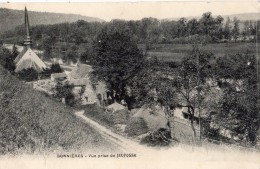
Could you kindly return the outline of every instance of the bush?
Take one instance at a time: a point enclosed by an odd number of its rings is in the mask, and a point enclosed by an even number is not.
[[[131,118],[125,129],[125,131],[128,135],[129,136],[139,136],[139,135],[147,133],[149,130],[147,125],[144,119],[140,117],[134,117],[132,118]]]
[[[141,144],[146,144],[150,146],[167,146],[171,143],[171,139],[172,140],[170,131],[166,130],[168,129],[161,128],[156,131],[152,133],[145,137],[141,140]]]
[[[18,73],[18,78],[25,81],[29,82],[30,81],[37,80],[38,78],[38,73],[35,69],[31,68],[27,68],[29,69],[24,69],[19,72]]]
[[[54,63],[56,64],[52,64],[50,68],[48,68],[44,69],[42,73],[41,72],[41,77],[44,78],[50,78],[51,74],[54,73],[62,73],[63,71],[58,63]]]

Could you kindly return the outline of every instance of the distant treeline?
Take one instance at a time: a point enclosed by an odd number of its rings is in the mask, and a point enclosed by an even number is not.
[[[260,20],[256,21],[245,21],[241,22],[236,18],[228,18],[224,21],[222,16],[213,17],[211,12],[206,12],[198,19],[189,19],[181,18],[177,21],[161,20],[154,18],[144,18],[141,20],[134,21],[132,20],[128,21],[122,20],[113,20],[109,22],[87,22],[82,20],[72,23],[65,23],[50,25],[39,25],[31,27],[31,35],[34,41],[34,47],[40,49],[53,48],[55,44],[60,42],[73,43],[78,44],[92,42],[101,31],[116,32],[123,32],[128,34],[138,43],[146,44],[149,49],[149,44],[166,43],[191,43],[195,37],[202,37],[209,42],[227,42],[231,41],[235,42],[240,41],[255,41],[257,33],[257,25],[260,25]],[[24,25],[22,25],[6,32],[1,35],[0,39],[7,43],[13,43],[22,44],[25,33]],[[67,47],[63,45],[63,49]]]

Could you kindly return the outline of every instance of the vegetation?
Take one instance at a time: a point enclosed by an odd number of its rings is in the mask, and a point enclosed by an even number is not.
[[[125,131],[128,135],[129,136],[138,136],[143,134],[148,133],[149,130],[145,121],[143,118],[132,117],[127,124],[126,129],[125,127]]]
[[[0,139],[0,154],[13,153],[37,153],[50,152],[54,150],[60,149],[64,151],[69,151],[73,150],[90,152],[95,151],[103,152],[116,149],[114,147],[104,140],[101,137],[98,133],[88,126],[79,121],[72,115],[73,109],[55,101],[36,91],[33,91],[30,87],[19,81],[0,66],[0,79],[4,79],[0,81],[0,128],[1,132]]]
[[[58,63],[54,63],[56,64],[53,64],[49,67],[51,68],[47,68],[43,70],[44,71],[40,73],[41,78],[50,78],[51,74],[54,73],[62,73],[63,71]]]
[[[141,68],[144,61],[144,57],[137,47],[137,45],[131,40],[129,36],[122,33],[114,33],[110,34],[104,31],[98,36],[98,40],[94,47],[96,50],[96,54],[93,60],[93,75],[99,80],[105,81],[108,89],[113,100],[120,102],[123,98],[128,103],[127,94],[127,86],[135,75]]]
[[[168,146],[171,142],[172,141],[171,134],[168,130],[161,128],[159,129],[158,130],[154,132],[149,134],[149,135],[145,137],[141,140],[141,144],[146,144],[150,146]]]
[[[85,49],[96,41],[97,41],[97,35],[102,33],[105,29],[108,34],[112,34],[117,32],[121,34],[127,34],[127,36],[132,37],[133,41],[138,44],[144,44],[144,49],[149,51],[150,49],[159,44],[190,44],[194,41],[202,38],[207,40],[208,43],[247,42],[254,42],[260,38],[259,31],[256,30],[256,25],[260,25],[259,21],[240,21],[236,18],[229,18],[225,21],[221,16],[213,17],[211,12],[207,12],[197,19],[191,19],[181,18],[176,21],[163,20],[161,21],[155,18],[144,18],[141,20],[135,21],[113,20],[109,22],[87,22],[83,20],[78,20],[77,22],[69,23],[62,23],[51,25],[42,25],[32,26],[30,31],[31,35],[34,40],[34,47],[38,49],[44,50],[44,59],[49,59],[55,57],[59,57],[66,61],[73,61],[78,60],[83,53],[85,53]],[[0,37],[7,43],[14,43],[23,44],[23,40],[25,32],[23,24],[10,31],[3,33]],[[75,50],[75,45],[79,48]]]
[[[13,51],[11,52],[7,49],[2,46],[0,46],[0,62],[1,66],[10,71],[10,72],[14,72],[15,68],[14,60],[18,54],[17,49],[14,44]]]
[[[29,69],[24,69],[18,72],[17,77],[21,80],[23,80],[28,82],[33,81],[38,79],[38,72],[33,68],[27,68]]]

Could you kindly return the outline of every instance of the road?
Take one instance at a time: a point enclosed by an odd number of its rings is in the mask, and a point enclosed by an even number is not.
[[[115,133],[103,126],[92,120],[84,115],[84,110],[80,111],[74,112],[76,113],[74,114],[84,122],[91,126],[93,128],[97,130],[101,135],[103,137],[107,140],[108,140],[113,143],[111,144],[117,145],[119,149],[126,153],[142,153],[147,152],[147,150],[153,151],[151,150],[153,149],[139,144],[138,143],[131,140]]]
[[[248,168],[259,168],[259,152],[242,151],[226,149],[226,150],[211,149],[210,147],[194,147],[182,144],[179,144],[171,147],[159,149],[160,148],[153,148],[138,144],[138,143],[131,140],[115,133],[94,121],[85,116],[84,115],[84,111],[79,111],[74,114],[80,119],[98,131],[102,136],[113,144],[118,146],[119,149],[123,151],[123,153],[132,153],[137,154],[138,158],[144,165],[143,167],[149,166],[152,168],[166,168],[169,164],[179,166],[178,168],[190,168],[190,166],[194,166],[194,168],[211,168],[216,165],[224,167],[224,168],[228,166],[229,169],[234,168],[235,169],[241,168],[241,166],[251,166]],[[237,163],[238,160],[241,163]],[[162,167],[163,164],[166,167]]]

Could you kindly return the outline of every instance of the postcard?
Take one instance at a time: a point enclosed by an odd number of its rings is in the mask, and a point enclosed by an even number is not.
[[[131,2],[0,2],[0,169],[73,169],[87,168],[136,169],[140,168],[159,169],[171,168],[182,169],[260,169],[260,126],[259,51],[258,44],[260,40],[260,6],[258,1],[192,1],[144,2]]]

